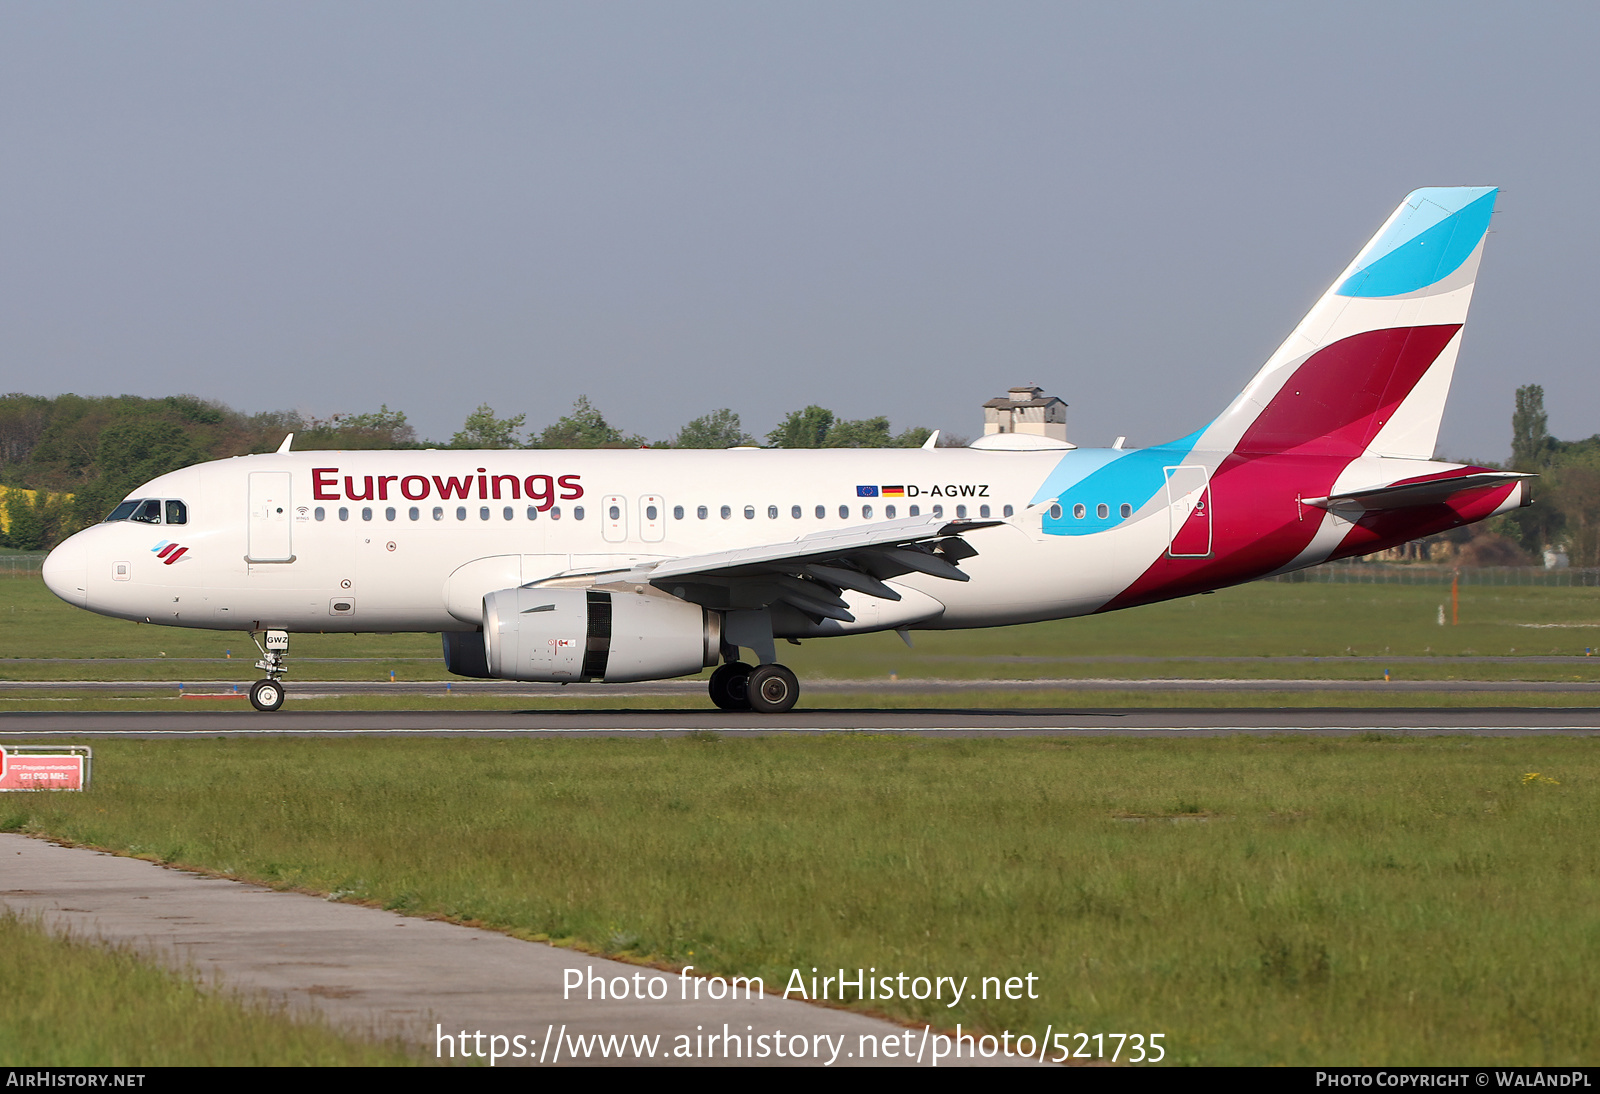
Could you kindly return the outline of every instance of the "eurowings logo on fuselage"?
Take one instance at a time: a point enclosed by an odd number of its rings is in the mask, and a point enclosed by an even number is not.
[[[171,565],[186,555],[188,548],[171,541],[163,540],[150,549],[166,565]]]

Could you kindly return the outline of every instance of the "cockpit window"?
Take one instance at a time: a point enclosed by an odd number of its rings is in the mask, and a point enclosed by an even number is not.
[[[187,524],[187,506],[183,501],[172,499],[132,499],[119,503],[106,518],[106,522],[129,520],[152,524]]]

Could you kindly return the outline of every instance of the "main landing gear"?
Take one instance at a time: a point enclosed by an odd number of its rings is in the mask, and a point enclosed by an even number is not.
[[[285,658],[288,647],[288,632],[280,630],[266,630],[265,635],[265,646],[256,640],[256,633],[252,632],[251,637],[263,654],[263,658],[254,665],[268,675],[252,685],[249,693],[250,701],[256,710],[264,712],[276,711],[282,706],[286,693],[280,678],[286,673]]]
[[[758,713],[785,713],[794,706],[799,696],[798,680],[793,672],[781,664],[765,664],[754,668],[742,662],[734,661],[720,666],[710,677],[708,690],[714,705],[725,710],[751,710]]]

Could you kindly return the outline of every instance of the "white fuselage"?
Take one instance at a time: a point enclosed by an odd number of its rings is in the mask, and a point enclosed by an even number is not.
[[[1149,566],[1167,544],[1166,498],[1132,499],[1141,511],[1104,534],[1076,537],[1043,534],[1048,501],[1032,504],[1041,484],[1069,453],[958,450],[458,451],[304,452],[239,457],[172,472],[129,495],[183,501],[188,522],[175,526],[120,520],[81,531],[51,555],[49,581],[64,598],[103,614],[173,626],[234,630],[345,631],[437,631],[474,629],[485,593],[578,570],[626,569],[640,562],[792,541],[812,532],[920,514],[1002,519],[1005,523],[965,534],[980,554],[961,563],[967,583],[909,573],[894,583],[937,599],[944,611],[915,625],[946,628],[994,626],[1092,612]],[[173,564],[158,556],[160,546],[177,544],[184,554]],[[877,629],[870,618],[841,631]]]

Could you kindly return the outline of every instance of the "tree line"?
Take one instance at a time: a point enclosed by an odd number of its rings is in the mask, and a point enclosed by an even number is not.
[[[1600,567],[1600,434],[1578,441],[1562,441],[1549,434],[1542,385],[1529,385],[1518,388],[1512,423],[1513,442],[1510,469],[1540,475],[1532,486],[1535,505],[1503,516],[1504,533],[1517,541],[1522,549],[1538,558],[1547,549],[1564,550],[1573,567]]]
[[[500,418],[488,404],[480,405],[447,442],[420,439],[402,411],[388,409],[316,419],[291,410],[246,414],[219,403],[185,395],[161,397],[60,395],[54,398],[17,393],[0,397],[0,547],[38,551],[97,521],[141,483],[190,464],[276,449],[287,433],[295,433],[294,449],[469,449],[660,448],[714,449],[763,444],[743,429],[738,413],[724,407],[688,422],[670,438],[652,442],[614,427],[586,396],[580,396],[570,412],[542,429],[525,430],[526,414]],[[893,433],[887,416],[848,421],[815,404],[789,414],[764,439],[765,448],[918,447],[933,431],[920,426]]]

